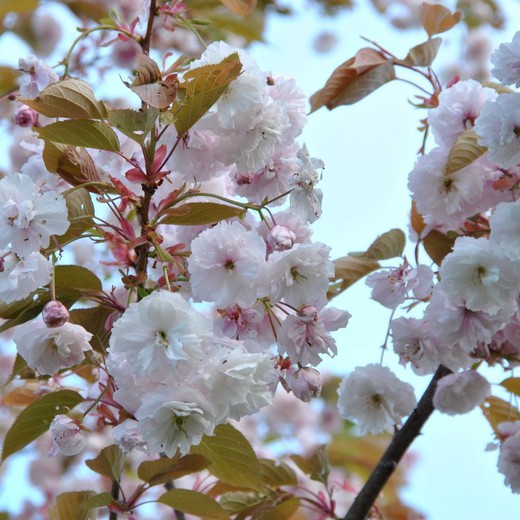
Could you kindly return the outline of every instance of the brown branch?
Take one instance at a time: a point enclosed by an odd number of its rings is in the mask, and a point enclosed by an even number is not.
[[[156,15],[156,0],[150,0],[150,6],[148,20],[147,28],[145,36],[141,44],[143,51],[147,54],[149,53],[153,28],[154,19]]]
[[[368,515],[373,504],[405,453],[413,441],[420,433],[422,428],[434,409],[433,404],[433,398],[438,380],[452,372],[441,364],[437,370],[417,406],[403,426],[395,435],[383,456],[353,503],[343,520],[364,520]]]
[[[112,498],[117,502],[119,498],[119,494],[120,488],[119,482],[115,480],[112,480],[111,493]],[[119,514],[115,511],[110,511],[109,516],[109,520],[117,520]]]

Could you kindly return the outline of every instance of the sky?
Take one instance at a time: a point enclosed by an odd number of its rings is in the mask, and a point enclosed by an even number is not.
[[[324,193],[323,217],[313,225],[315,241],[323,241],[332,247],[331,257],[337,258],[351,251],[363,251],[379,235],[397,226],[407,233],[410,198],[406,186],[408,173],[412,169],[422,137],[416,128],[426,113],[413,108],[409,102],[416,92],[407,84],[394,82],[383,87],[358,104],[329,111],[323,108],[310,116],[302,138],[312,155],[323,160],[326,166],[320,186]],[[485,452],[486,445],[493,440],[491,429],[479,411],[453,418],[435,412],[412,447],[419,459],[410,473],[410,484],[404,495],[408,502],[426,515],[429,520],[490,519],[511,520],[518,517],[520,495],[514,495],[503,483],[503,478],[496,470],[497,452]],[[373,39],[399,56],[405,56],[410,47],[424,41],[427,35],[421,30],[395,31],[364,2],[354,11],[332,18],[319,18],[316,11],[303,1],[296,1],[298,15],[291,17],[272,17],[267,26],[266,43],[255,45],[251,51],[262,69],[277,74],[292,76],[308,97],[321,87],[335,67],[355,54],[358,49],[367,45],[360,36]],[[370,290],[360,281],[333,301],[333,305],[349,311],[353,315],[347,329],[336,334],[339,356],[321,367],[343,375],[358,366],[379,361],[381,345],[385,338],[390,312],[369,299]],[[398,366],[397,359],[390,349],[383,360],[402,378],[415,385],[418,398],[429,381],[429,377],[420,378]],[[446,65],[458,51],[461,33],[456,30],[443,35],[444,42],[437,63]],[[313,38],[325,29],[334,32],[340,41],[329,53],[315,53],[312,44]],[[509,1],[510,19],[508,26],[501,36],[493,35],[496,43],[512,40],[516,22],[520,21],[520,7]],[[498,382],[503,379],[502,374],[494,374],[492,380]]]
[[[356,105],[340,107],[332,111],[323,108],[310,115],[303,136],[311,155],[324,160],[325,168],[320,186],[324,193],[323,215],[314,225],[313,239],[332,245],[332,258],[344,256],[350,251],[364,251],[377,236],[397,226],[407,234],[411,200],[406,186],[408,173],[413,167],[423,137],[416,129],[427,112],[413,108],[409,102],[418,91],[402,82],[393,82],[384,86]],[[480,411],[476,411],[455,417],[434,413],[411,448],[419,458],[409,474],[410,482],[404,494],[405,499],[432,520],[513,520],[520,516],[520,495],[515,495],[503,483],[503,477],[496,470],[497,451],[484,451],[493,438],[491,429]],[[357,2],[359,7],[353,11],[328,19],[318,18],[315,11],[302,2],[298,2],[299,15],[289,18],[274,18],[269,24],[265,44],[255,46],[252,53],[262,69],[293,77],[308,97],[321,88],[333,70],[367,44],[361,36],[375,41],[398,56],[404,57],[410,48],[426,40],[424,30],[397,31],[376,14],[368,2]],[[331,304],[347,310],[353,315],[346,329],[335,334],[339,352],[337,358],[321,365],[336,373],[346,373],[358,366],[379,361],[391,311],[370,300],[370,290],[360,281],[334,300]],[[459,55],[462,32],[456,29],[441,35],[444,41],[434,66],[446,67]],[[399,366],[391,347],[383,361],[403,379],[413,384],[419,399],[431,377],[418,377]],[[511,41],[520,18],[520,5],[502,1],[509,11],[509,23],[501,34],[489,32],[495,42]],[[335,32],[339,40],[338,46],[326,54],[314,52],[312,39],[323,30]],[[506,377],[501,371],[490,371],[486,374],[492,382],[499,382]],[[398,265],[389,260],[386,265]]]

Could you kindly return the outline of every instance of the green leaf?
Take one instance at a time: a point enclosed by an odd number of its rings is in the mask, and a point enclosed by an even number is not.
[[[291,497],[278,504],[273,508],[268,511],[257,518],[259,520],[290,520],[294,513],[299,509],[300,505],[300,499],[296,497]]]
[[[0,97],[3,97],[8,94],[15,91],[18,87],[18,79],[21,74],[19,70],[9,67],[5,66],[0,66]],[[0,7],[1,12],[2,7]],[[2,16],[0,13],[0,17]]]
[[[259,459],[259,461],[263,478],[265,484],[273,488],[290,485],[295,487],[298,483],[298,479],[296,474],[292,468],[283,462],[277,465],[275,461],[268,459]]]
[[[110,331],[105,329],[105,324],[114,311],[114,309],[101,305],[93,307],[70,310],[70,322],[75,324],[80,325],[93,335],[93,337],[90,343],[95,350],[102,353],[106,353],[109,341]]]
[[[94,520],[97,516],[97,512],[90,509],[85,509],[82,504],[96,493],[93,491],[79,491],[77,492],[70,492],[64,493],[56,497],[56,504],[53,511],[54,515],[51,519],[55,518],[57,520]]]
[[[140,464],[137,473],[139,478],[153,486],[165,483],[182,477],[186,475],[198,472],[210,466],[211,462],[202,455],[194,454],[188,454],[182,457],[164,458],[152,461],[145,461]]]
[[[17,353],[13,367],[11,373],[8,379],[2,385],[0,388],[0,393],[4,391],[7,386],[27,367],[27,362]]]
[[[34,99],[19,98],[19,101],[29,106],[38,112],[45,116],[53,118],[60,117],[76,119],[103,119],[107,117],[107,113],[106,108],[103,103],[96,100],[92,89],[89,84],[81,80],[72,78],[68,78],[52,84],[47,87]]]
[[[105,507],[114,502],[114,499],[110,493],[106,492],[91,496],[80,503],[79,508],[83,509],[85,508],[90,509],[94,508]]]
[[[3,0],[0,3],[0,18],[4,16],[9,13],[22,13],[36,9],[38,6],[38,0]]]
[[[326,484],[329,473],[329,468],[327,454],[327,447],[323,445],[318,447],[310,457],[303,457],[299,455],[291,455],[290,457],[302,472],[309,476],[313,480],[319,481]]]
[[[497,436],[501,435],[497,425],[503,422],[514,422],[520,420],[520,415],[519,411],[506,401],[503,400],[497,397],[492,396],[485,399],[485,400],[480,406],[481,409],[485,417],[488,421]]]
[[[368,274],[382,267],[378,262],[372,259],[361,256],[351,256],[349,255],[335,260],[335,273],[328,291],[328,298],[330,299],[338,295],[359,280]]]
[[[162,495],[158,500],[158,502],[166,505],[176,510],[187,514],[194,515],[206,520],[226,520],[230,519],[229,514],[222,508],[220,504],[205,494],[190,490],[180,489],[173,489]]]
[[[234,514],[241,513],[237,518],[244,518],[245,515],[251,515],[261,507],[264,503],[266,498],[265,495],[254,492],[228,492],[222,495],[220,501],[221,507],[231,514]]]
[[[203,437],[201,445],[192,447],[191,452],[200,454],[213,463],[209,469],[215,476],[224,482],[234,486],[255,489],[259,488],[262,483],[261,467],[254,451],[247,439],[237,430],[229,424],[216,426],[215,435]]]
[[[408,64],[413,66],[430,67],[437,55],[442,42],[441,38],[437,37],[428,40],[416,46],[411,49],[404,61]]]
[[[52,421],[56,415],[62,414],[66,414],[84,400],[79,393],[69,390],[61,390],[45,395],[25,408],[17,417],[5,437],[2,452],[2,463],[10,455],[20,450],[47,431]]]
[[[434,262],[439,266],[440,266],[444,258],[452,251],[455,239],[449,237],[443,233],[437,230],[432,230],[424,239],[423,244],[427,253]]]
[[[520,377],[510,377],[501,382],[500,385],[507,389],[510,392],[518,396],[520,396]]]
[[[95,459],[88,459],[84,462],[91,470],[99,474],[112,480],[119,481],[124,463],[125,455],[119,447],[115,445],[111,445],[102,449],[101,451]]]
[[[168,210],[168,215],[162,218],[159,222],[161,224],[187,225],[200,225],[216,223],[222,220],[238,217],[243,211],[243,209],[232,206],[210,202],[195,202],[184,204],[181,206]]]
[[[180,86],[186,88],[185,99],[181,104],[175,104],[172,109],[174,114],[174,123],[179,135],[184,135],[214,104],[226,90],[231,82],[237,78],[243,69],[237,53],[233,53],[217,64],[195,68],[185,73],[183,77],[184,83]]]
[[[446,175],[451,175],[472,163],[484,154],[487,150],[487,148],[478,144],[478,137],[474,130],[471,128],[464,131],[456,140],[451,149],[445,169]]]
[[[93,227],[94,207],[89,192],[83,188],[74,188],[63,193],[67,207],[68,217],[70,224],[69,228],[65,234],[55,237],[56,241],[61,247],[81,237],[85,232]],[[51,244],[46,250],[50,253],[55,251],[59,248],[51,242]]]
[[[374,260],[384,260],[402,256],[405,245],[406,239],[404,232],[399,229],[396,228],[384,233],[375,240],[370,246],[366,252],[360,256]]]
[[[117,136],[113,130],[105,123],[88,119],[73,119],[52,123],[43,127],[33,129],[38,135],[42,139],[69,145],[90,148],[112,151],[119,151],[119,142]]]
[[[393,62],[385,57],[382,53],[371,48],[363,48],[357,52],[355,56],[351,58],[336,68],[328,79],[324,87],[311,96],[310,100],[312,113],[325,105],[330,110],[339,106],[352,104],[362,99],[387,82],[395,79],[395,72]]]
[[[84,289],[98,292],[102,290],[102,284],[99,278],[91,271],[83,266],[75,265],[58,265],[54,267],[55,279],[55,285],[58,293],[58,288],[63,287],[68,287],[80,290]]]
[[[142,145],[148,135],[155,126],[156,121],[159,115],[159,110],[150,106],[147,111],[137,111],[128,109],[116,110],[110,110],[108,116],[111,124],[126,136]]]
[[[72,185],[77,186],[86,183],[96,182],[101,184],[101,179],[95,163],[89,153],[83,148],[60,144],[49,141],[44,141],[44,149],[42,155],[43,160],[48,171],[53,173],[57,173],[60,177]],[[89,185],[86,189],[90,191],[98,192],[98,188]]]

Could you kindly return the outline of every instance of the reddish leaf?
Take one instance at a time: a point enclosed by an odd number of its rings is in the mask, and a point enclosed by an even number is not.
[[[253,12],[257,4],[257,0],[220,0],[222,4],[223,4],[234,13],[243,16],[247,15]]]
[[[393,62],[385,57],[382,53],[370,48],[362,48],[355,56],[336,68],[327,81],[324,87],[315,93],[310,100],[312,113],[323,106],[332,109],[338,106],[352,104],[365,97],[382,85],[395,78],[395,73]]]
[[[442,33],[447,31],[457,24],[461,19],[462,13],[457,11],[453,13],[447,8],[441,5],[435,4],[431,4],[424,2],[421,6],[421,20],[424,28],[430,37],[433,35]]]

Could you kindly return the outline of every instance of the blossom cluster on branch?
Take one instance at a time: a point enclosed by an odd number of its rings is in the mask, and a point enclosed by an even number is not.
[[[449,415],[465,413],[480,405],[493,428],[499,449],[498,468],[514,492],[520,492],[519,441],[520,414],[514,405],[491,395],[491,386],[479,369],[486,365],[512,370],[519,363],[520,205],[517,199],[520,125],[519,95],[506,86],[520,83],[519,37],[495,51],[493,74],[503,85],[456,79],[444,87],[431,67],[442,42],[438,36],[458,23],[462,16],[441,6],[423,4],[417,16],[429,37],[401,59],[374,42],[336,69],[323,88],[310,97],[311,111],[355,103],[389,81],[399,80],[396,70],[419,75],[429,86],[420,88],[418,108],[429,110],[422,127],[424,143],[408,184],[412,196],[411,237],[416,246],[414,258],[404,254],[405,234],[396,228],[376,239],[366,251],[331,261],[329,245],[312,240],[311,224],[321,217],[323,193],[318,187],[325,164],[298,141],[307,120],[306,97],[291,78],[264,72],[247,52],[222,41],[206,42],[200,28],[208,25],[190,12],[190,3],[149,1],[125,13],[113,11],[98,24],[82,27],[63,60],[54,68],[35,56],[20,58],[18,83],[9,94],[15,127],[26,139],[15,145],[20,163],[0,179],[0,331],[17,349],[2,388],[5,406],[24,407],[5,431],[1,463],[33,441],[57,460],[97,452],[85,465],[112,485],[101,482],[56,496],[40,481],[49,502],[38,513],[68,519],[71,511],[105,508],[111,520],[123,514],[135,519],[149,502],[172,509],[176,517],[247,518],[338,518],[346,514],[361,484],[355,476],[379,467],[374,459],[356,473],[346,441],[355,442],[351,430],[356,423],[369,457],[382,450],[373,434],[393,432],[395,445],[419,407],[412,386],[398,379],[382,362],[356,368],[340,381],[324,382],[318,369],[324,357],[339,353],[332,333],[347,326],[351,314],[329,305],[329,300],[366,275],[373,299],[393,312],[387,334],[401,363],[420,375],[434,374],[435,392],[428,404]],[[111,50],[113,61],[128,69],[122,82],[128,100],[100,101],[95,84],[107,72],[97,65],[99,47]],[[278,449],[284,460],[275,460],[268,438],[286,439],[287,431],[300,443],[300,454]],[[409,509],[384,496],[364,508],[378,515]],[[221,0],[237,17],[252,14],[256,2]],[[294,425],[273,424],[276,406],[297,409]],[[165,42],[183,30],[193,38],[189,53]],[[501,383],[503,390],[520,396],[519,378],[510,377]],[[330,470],[327,450],[318,444],[329,444],[331,460],[341,469]],[[309,403],[324,390],[319,412]],[[437,145],[426,153],[427,134],[431,133]],[[311,441],[297,429],[314,427]],[[380,262],[395,258],[400,265],[385,268]],[[132,468],[125,477],[125,459]]]

